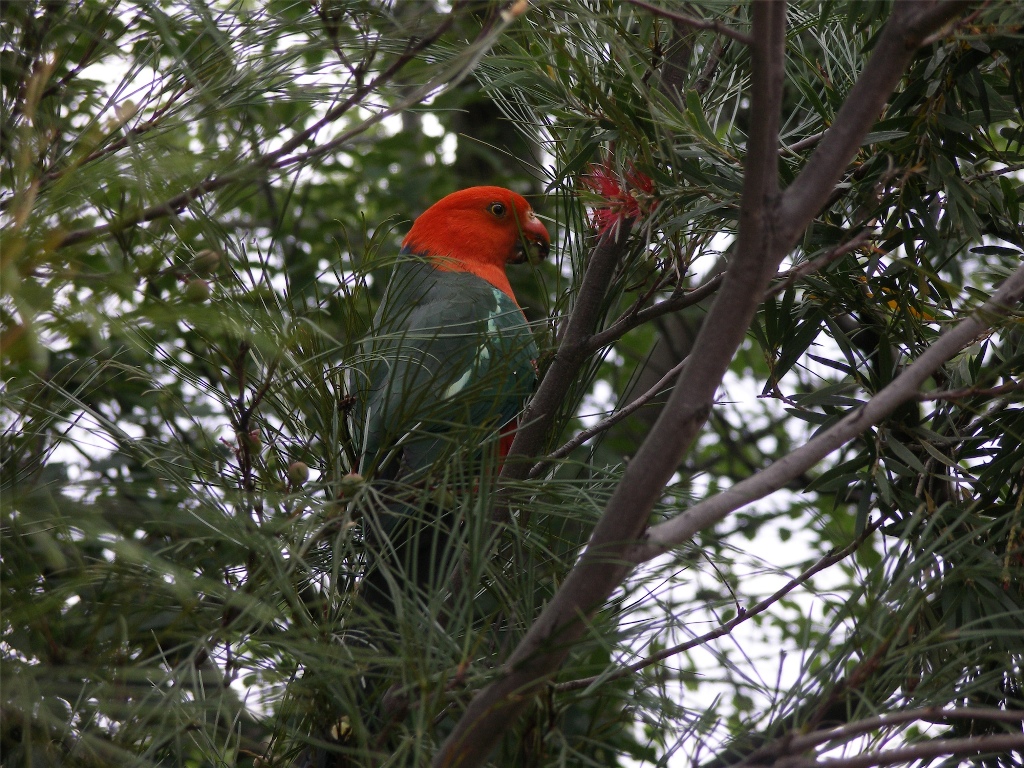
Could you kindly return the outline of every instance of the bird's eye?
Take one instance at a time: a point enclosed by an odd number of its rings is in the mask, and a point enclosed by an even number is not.
[[[499,202],[494,202],[489,205],[488,209],[494,216],[499,217],[503,217],[506,212],[506,206]]]

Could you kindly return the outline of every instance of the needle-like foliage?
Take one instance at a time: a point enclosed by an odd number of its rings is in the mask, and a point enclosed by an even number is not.
[[[1008,2],[760,3],[570,0],[532,3],[15,1],[0,5],[0,761],[4,765],[259,765],[416,766],[809,765],[823,753],[835,767],[893,764],[1019,766],[1024,748],[1024,336],[1023,332],[1024,34],[1019,7]],[[553,262],[509,272],[539,348],[539,382],[504,463],[494,431],[466,424],[435,390],[417,392],[409,409],[437,400],[438,462],[415,477],[386,481],[359,470],[359,382],[390,342],[372,323],[410,220],[445,193],[476,184],[502,184],[526,194],[552,233]],[[371,526],[396,503],[435,544],[432,588],[408,584],[385,616],[361,592],[363,570],[397,540]],[[460,395],[485,402],[494,381]]]

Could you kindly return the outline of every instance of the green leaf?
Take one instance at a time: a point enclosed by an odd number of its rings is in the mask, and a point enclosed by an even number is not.
[[[698,133],[710,143],[717,147],[721,146],[717,136],[706,119],[699,94],[693,90],[687,90],[685,98],[686,102],[686,114],[691,125],[696,129]]]
[[[909,448],[889,433],[886,437],[885,442],[885,446],[893,451],[895,455],[916,472],[922,474],[926,472],[925,467]]]

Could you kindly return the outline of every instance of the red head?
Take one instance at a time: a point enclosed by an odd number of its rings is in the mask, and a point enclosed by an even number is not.
[[[451,194],[434,204],[418,217],[402,245],[415,253],[434,259],[440,269],[471,272],[484,279],[514,299],[505,271],[505,264],[517,264],[546,257],[550,242],[547,230],[521,195],[501,187],[482,186],[469,188]]]

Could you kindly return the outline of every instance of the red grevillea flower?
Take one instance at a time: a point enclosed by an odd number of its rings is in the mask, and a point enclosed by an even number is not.
[[[595,204],[591,212],[591,224],[598,230],[599,234],[603,234],[626,218],[640,218],[653,212],[658,206],[659,200],[652,198],[656,192],[655,185],[650,177],[631,166],[626,172],[624,181],[612,171],[608,165],[590,165],[589,172],[582,177],[582,184],[602,198],[602,202]]]

